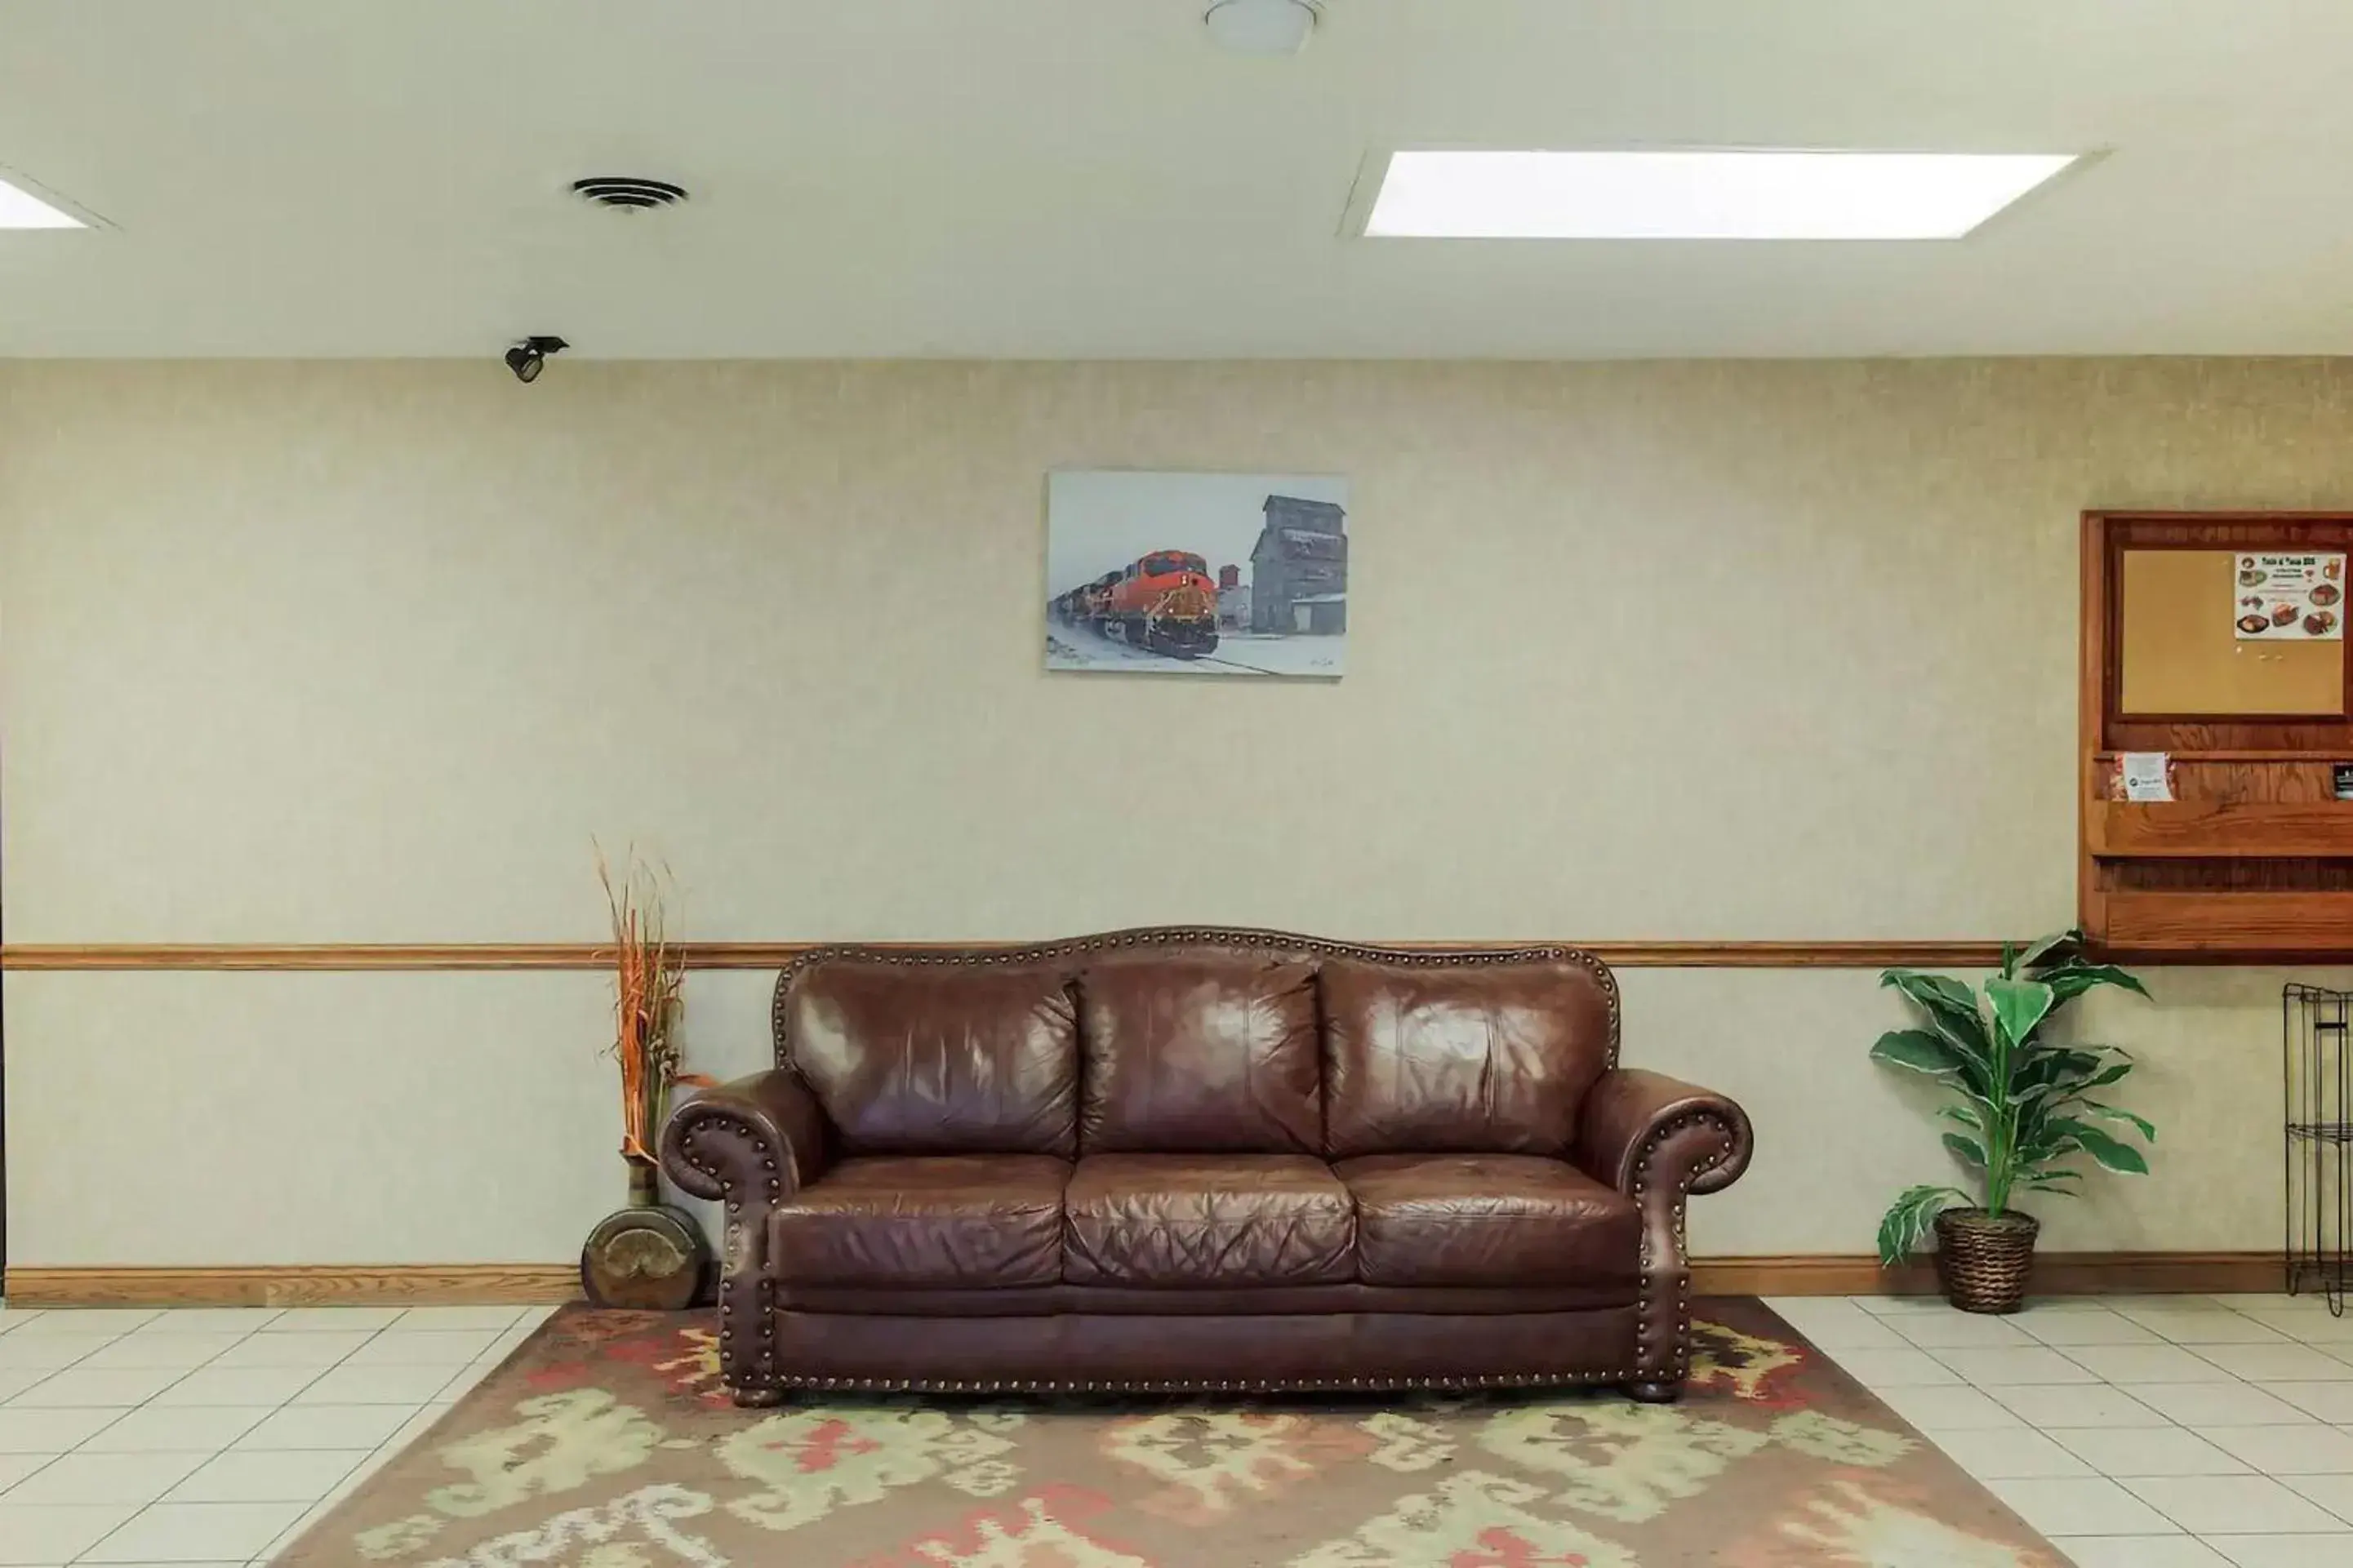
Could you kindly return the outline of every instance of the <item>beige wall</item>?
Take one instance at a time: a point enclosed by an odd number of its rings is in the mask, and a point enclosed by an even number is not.
[[[2163,361],[1584,365],[638,365],[565,362],[527,391],[492,364],[0,364],[0,819],[8,939],[23,942],[589,940],[599,917],[587,839],[657,847],[677,870],[694,936],[1034,936],[1157,920],[1231,920],[1365,937],[1979,938],[2052,928],[2071,917],[2074,516],[2081,506],[2353,505],[2353,363]],[[594,975],[15,974],[6,980],[11,1258],[15,1263],[562,1259],[617,1187]],[[1045,676],[1039,666],[1043,473],[1056,465],[1339,471],[1354,482],[1351,674],[1336,686]],[[1864,973],[1643,971],[1627,974],[1629,1056],[1721,1084],[1756,1110],[1766,1147],[1746,1184],[1699,1207],[1694,1238],[1712,1252],[1861,1251],[1887,1192],[1939,1172],[1935,1142],[1862,1053],[1896,1011]],[[2269,1245],[2277,1206],[2277,973],[2178,971],[2158,977],[2159,1005],[2104,1007],[2091,1023],[2150,1057],[2142,1100],[2165,1125],[2159,1176],[2052,1215],[2063,1247],[2231,1247]],[[760,976],[696,979],[692,1044],[720,1071],[760,1059]]]

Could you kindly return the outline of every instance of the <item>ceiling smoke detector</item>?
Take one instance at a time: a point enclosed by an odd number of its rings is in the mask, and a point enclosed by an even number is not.
[[[1204,15],[1204,23],[1216,43],[1232,52],[1261,56],[1284,56],[1299,53],[1311,38],[1322,11],[1322,0],[1215,0]]]
[[[570,188],[576,196],[590,204],[621,211],[635,212],[664,208],[681,204],[688,198],[688,192],[681,186],[667,182],[640,177],[598,176],[575,180]]]

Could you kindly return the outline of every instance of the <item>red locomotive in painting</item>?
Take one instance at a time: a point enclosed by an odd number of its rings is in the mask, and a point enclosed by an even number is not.
[[[1064,621],[1084,625],[1106,637],[1118,637],[1130,645],[1185,659],[1212,653],[1218,645],[1217,591],[1200,554],[1164,549],[1055,597],[1053,610]]]

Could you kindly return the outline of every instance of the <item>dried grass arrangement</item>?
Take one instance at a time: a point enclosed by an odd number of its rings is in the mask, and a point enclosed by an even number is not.
[[[656,1145],[675,1084],[710,1081],[681,1072],[677,1030],[683,1009],[681,953],[669,931],[669,907],[674,903],[674,883],[666,868],[647,863],[631,851],[617,876],[598,847],[596,861],[610,912],[615,984],[614,1039],[609,1050],[620,1068],[623,1119],[622,1155],[631,1167],[633,1186],[642,1183],[649,1192],[659,1163]]]

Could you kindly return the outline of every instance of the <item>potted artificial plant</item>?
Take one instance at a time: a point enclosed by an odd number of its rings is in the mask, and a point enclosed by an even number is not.
[[[1904,969],[1883,971],[1881,984],[1897,988],[1916,1006],[1927,1027],[1889,1031],[1872,1048],[1876,1060],[1932,1077],[1948,1091],[1937,1116],[1957,1125],[1941,1141],[1969,1173],[1976,1192],[1931,1184],[1909,1187],[1895,1199],[1881,1223],[1877,1242],[1883,1266],[1893,1268],[1916,1250],[1932,1226],[1938,1239],[1937,1268],[1952,1305],[1970,1312],[2015,1312],[2025,1297],[2039,1222],[2016,1205],[2025,1194],[2073,1194],[2082,1178],[2081,1155],[2107,1170],[2146,1174],[2146,1157],[2120,1134],[2134,1132],[2153,1143],[2156,1131],[2145,1118],[2093,1098],[2131,1072],[2131,1058],[2118,1047],[2054,1043],[2042,1030],[2064,1004],[2097,985],[2116,985],[2147,996],[2141,983],[2118,967],[2083,961],[2078,932],[2070,931],[2020,949],[2005,943],[2001,971],[1977,990],[1956,979]]]
[[[666,879],[632,855],[617,878],[598,852],[597,869],[607,898],[613,941],[607,952],[615,981],[614,1038],[608,1051],[620,1067],[622,1122],[621,1155],[628,1173],[628,1205],[597,1224],[582,1251],[581,1278],[586,1295],[596,1305],[665,1310],[685,1307],[699,1294],[709,1258],[708,1243],[691,1215],[661,1201],[658,1140],[675,1085],[710,1081],[681,1073],[677,1031],[682,1006],[682,955],[668,931],[665,909]]]

